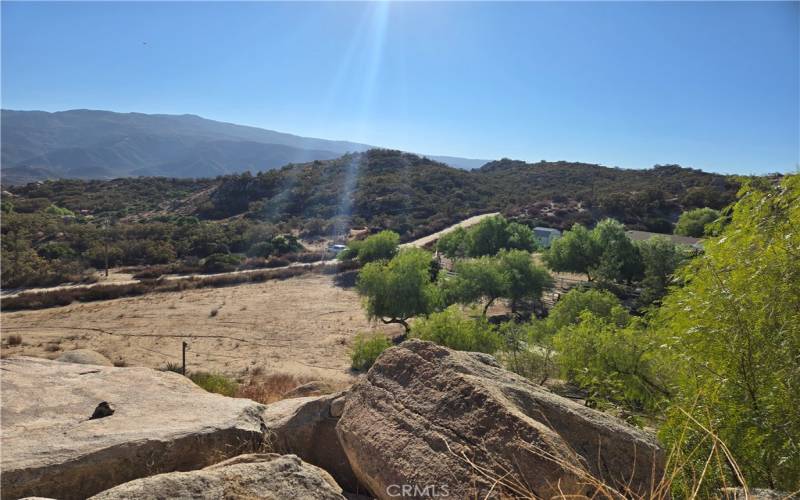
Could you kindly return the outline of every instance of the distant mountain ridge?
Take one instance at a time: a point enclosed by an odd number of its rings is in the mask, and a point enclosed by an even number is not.
[[[134,176],[211,177],[250,170],[254,172],[269,170],[288,164],[332,159],[348,152],[362,152],[375,146],[353,142],[310,138],[260,128],[210,120],[194,115],[175,115],[130,113],[90,110],[73,110],[57,112],[2,110],[0,122],[2,126],[2,164],[3,184],[17,184],[51,178],[105,179]],[[453,157],[429,156],[458,168],[478,168],[487,161]]]

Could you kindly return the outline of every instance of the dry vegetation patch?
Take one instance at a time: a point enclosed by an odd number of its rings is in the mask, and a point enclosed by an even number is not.
[[[83,347],[97,351],[120,364],[161,368],[168,363],[181,363],[181,342],[188,341],[187,367],[190,372],[220,373],[237,380],[246,387],[262,385],[261,376],[253,376],[253,370],[260,366],[264,376],[279,373],[294,377],[299,381],[320,380],[337,384],[350,384],[355,377],[350,371],[350,347],[357,332],[375,328],[388,333],[397,332],[398,328],[372,325],[366,320],[356,291],[336,286],[332,275],[307,274],[292,278],[224,287],[194,289],[87,303],[74,303],[64,307],[2,313],[3,335],[2,355],[53,356],[47,349],[48,344],[57,344],[62,352]],[[279,392],[277,380],[264,381],[266,388],[253,387],[247,390],[263,392],[267,400]],[[17,344],[13,336],[24,338],[26,342]],[[211,310],[217,310],[217,315],[210,317]]]

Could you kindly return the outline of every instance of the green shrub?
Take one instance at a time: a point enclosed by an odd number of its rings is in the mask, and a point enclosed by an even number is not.
[[[384,335],[380,334],[374,335],[370,337],[365,334],[358,334],[355,339],[351,354],[351,365],[353,369],[360,371],[365,371],[369,369],[382,352],[393,345]]]
[[[495,353],[502,345],[502,339],[493,326],[482,316],[476,319],[469,318],[456,306],[451,306],[443,311],[431,314],[427,317],[418,319],[413,325],[411,331],[412,337],[430,341],[456,350]]]
[[[214,273],[229,272],[234,271],[241,261],[240,257],[230,254],[223,254],[219,253],[217,254],[213,254],[206,258],[203,267],[204,272]]]
[[[215,393],[231,397],[236,393],[237,387],[237,383],[223,375],[219,374],[204,372],[196,372],[188,374],[188,377],[197,385],[209,392]]]

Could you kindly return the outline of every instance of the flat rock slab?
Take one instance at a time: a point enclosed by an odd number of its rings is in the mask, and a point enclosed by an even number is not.
[[[166,473],[128,482],[94,496],[90,500],[122,500],[132,499],[145,500],[168,499],[253,499],[276,500],[292,499],[325,500],[344,500],[341,489],[324,470],[304,462],[294,455],[252,454],[242,455],[198,471]]]
[[[120,368],[84,365],[21,357],[1,360],[2,378],[1,486],[3,499],[30,496],[47,496],[61,499],[84,498],[122,483],[157,473],[197,469],[239,454],[252,451],[261,445],[263,437],[263,406],[246,399],[236,399],[208,393],[181,375],[144,368]],[[98,404],[107,401],[115,411],[111,416],[89,420]]]
[[[501,367],[491,356],[450,350],[429,342],[411,340],[383,352],[366,375],[349,390],[336,431],[357,479],[378,498],[448,496],[452,498],[563,497],[593,497],[598,480],[627,493],[630,487],[636,497],[648,495],[652,478],[660,478],[663,471],[663,453],[652,436],[617,419],[560,397]]]

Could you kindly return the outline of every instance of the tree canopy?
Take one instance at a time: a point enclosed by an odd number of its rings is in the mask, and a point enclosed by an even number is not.
[[[711,208],[706,207],[690,210],[682,213],[677,222],[674,229],[674,233],[680,235],[694,237],[701,237],[705,235],[705,227],[716,220],[720,217],[720,212]]]
[[[367,315],[370,319],[378,319],[385,323],[397,323],[403,325],[408,333],[410,327],[407,320],[416,316],[428,314],[433,311],[439,302],[439,290],[431,280],[430,272],[431,254],[421,249],[407,249],[400,252],[389,261],[377,261],[366,264],[360,271],[357,281],[357,290],[364,298]]]
[[[442,253],[450,258],[465,257],[477,257],[495,255],[502,250],[518,249],[530,252],[536,250],[538,246],[532,230],[525,225],[515,222],[509,222],[504,216],[495,216],[486,218],[468,229],[458,228],[442,236],[437,243],[437,249]]]

